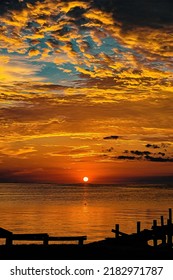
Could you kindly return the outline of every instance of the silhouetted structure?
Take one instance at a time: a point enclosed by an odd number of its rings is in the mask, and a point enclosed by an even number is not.
[[[161,245],[160,243],[159,246],[167,246],[171,248],[172,248],[173,225],[172,222],[172,210],[173,209],[169,208],[169,219],[167,219],[167,223],[165,226],[163,216],[160,217],[160,225],[157,225],[157,220],[153,220],[153,224],[151,228],[152,229],[145,229],[141,231],[141,223],[139,220],[137,223],[137,229],[136,233],[128,234],[120,231],[120,227],[119,224],[115,224],[115,229],[112,229],[112,232],[115,233],[115,237],[116,243],[121,244],[127,244],[148,246],[148,241],[153,241],[154,248],[158,246],[158,241],[161,241]]]
[[[0,229],[0,238],[4,238],[6,239],[6,243],[4,244],[8,245],[6,246],[13,245],[13,241],[17,240],[20,241],[43,241],[43,245],[48,245],[49,243],[49,241],[78,241],[79,246],[80,245],[83,245],[85,239],[86,241],[87,237],[88,236],[50,236],[46,233],[39,233],[19,234],[15,234],[5,229],[1,228]]]

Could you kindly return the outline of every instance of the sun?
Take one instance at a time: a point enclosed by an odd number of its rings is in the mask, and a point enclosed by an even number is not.
[[[88,182],[89,178],[85,176],[84,178],[83,176],[83,181],[86,182]]]

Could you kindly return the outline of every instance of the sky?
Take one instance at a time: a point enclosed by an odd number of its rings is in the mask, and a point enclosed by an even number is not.
[[[173,182],[173,6],[172,0],[90,0],[86,1],[34,0],[5,0],[0,2],[0,182],[22,182],[81,183],[84,176],[88,176],[91,183],[116,183],[133,182],[168,183]]]

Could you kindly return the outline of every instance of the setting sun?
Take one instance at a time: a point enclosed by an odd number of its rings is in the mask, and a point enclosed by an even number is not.
[[[88,177],[84,177],[83,180],[84,182],[88,182],[89,178]]]

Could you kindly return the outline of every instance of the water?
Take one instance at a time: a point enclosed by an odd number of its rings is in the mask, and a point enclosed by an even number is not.
[[[168,218],[168,208],[173,208],[173,185],[131,185],[127,186],[109,185],[92,185],[88,184],[82,185],[67,185],[45,184],[0,184],[0,226],[15,233],[47,233],[54,236],[73,235],[87,235],[88,242],[99,240],[109,237],[115,236],[111,231],[114,227],[116,223],[120,223],[120,230],[127,233],[131,233],[136,231],[136,222],[141,220],[141,229],[146,228],[151,228],[153,219],[157,219],[160,223],[160,216],[164,214],[165,222]]]

